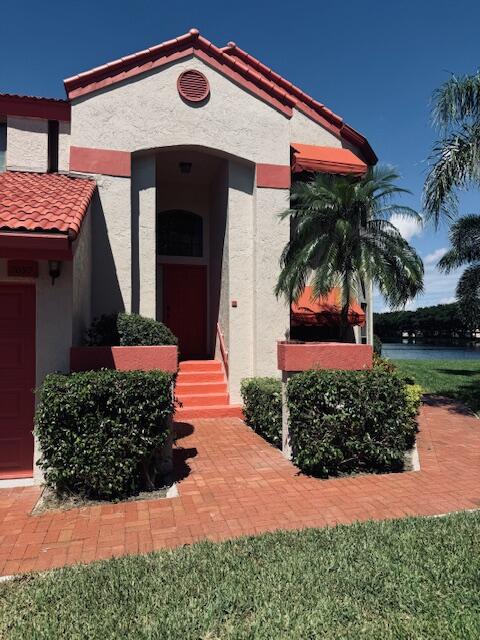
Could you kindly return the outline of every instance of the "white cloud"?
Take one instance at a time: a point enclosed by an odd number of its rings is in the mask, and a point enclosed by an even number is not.
[[[433,306],[439,304],[448,304],[455,301],[455,291],[458,280],[464,268],[457,269],[447,274],[439,271],[434,264],[425,264],[424,287],[424,293],[413,300],[408,302],[404,309],[410,310],[414,310],[419,307]],[[380,312],[390,311],[378,290],[374,291],[374,312]]]
[[[423,228],[422,224],[411,218],[405,218],[396,214],[394,214],[390,219],[390,221],[398,230],[404,238],[404,239],[408,241],[415,236],[419,236],[422,232]]]
[[[425,256],[423,260],[425,265],[434,264],[435,264],[444,256],[448,249],[444,247],[435,250],[431,253]]]

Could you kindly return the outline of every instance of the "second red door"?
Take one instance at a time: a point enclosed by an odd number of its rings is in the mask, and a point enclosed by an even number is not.
[[[206,265],[185,265],[163,264],[163,321],[179,339],[179,349],[181,359],[197,359],[207,357],[207,272]]]

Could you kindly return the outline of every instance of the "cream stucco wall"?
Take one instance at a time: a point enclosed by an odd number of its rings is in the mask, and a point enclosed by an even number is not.
[[[211,189],[212,215],[212,223],[210,227],[211,264],[210,269],[210,290],[212,294],[211,325],[213,334],[215,338],[214,352],[217,359],[221,359],[220,347],[216,330],[217,321],[223,333],[226,347],[228,351],[230,334],[229,327],[230,316],[229,295],[229,274],[228,270],[229,256],[228,248],[229,244],[228,233],[228,177],[229,171],[228,162],[223,162],[219,169]]]
[[[229,302],[236,301],[237,307],[230,307],[229,338],[229,351],[230,391],[232,402],[240,402],[240,387],[241,379],[254,375],[254,292],[256,284],[254,280],[254,255],[255,245],[254,236],[255,214],[253,197],[255,173],[254,167],[245,163],[229,161],[228,226],[228,268]]]
[[[255,375],[262,376],[274,376],[279,375],[277,368],[277,340],[285,339],[290,320],[289,309],[283,298],[277,299],[273,292],[280,270],[280,257],[283,249],[289,239],[290,231],[289,221],[280,221],[278,214],[289,207],[289,189],[256,189],[256,211],[254,235],[255,241],[254,285],[253,293],[254,297],[255,355],[254,363]]]
[[[132,162],[132,306],[132,310],[150,318],[156,318],[156,243],[155,239],[156,217],[156,159],[154,155],[135,157]],[[135,272],[139,273],[135,278]],[[138,252],[134,250],[138,247]]]
[[[93,317],[116,311],[131,310],[132,275],[131,270],[131,254],[132,250],[131,229],[131,180],[128,178],[94,175],[98,188],[91,205],[92,221],[92,269],[94,275],[92,279],[92,313]]]
[[[340,139],[305,115],[294,108],[292,117],[290,121],[290,142],[297,142],[305,144],[333,147],[342,147],[342,143]]]
[[[59,121],[59,138],[58,161],[58,168],[59,172],[68,172],[69,170],[70,137],[70,130],[71,126],[70,122],[63,121]]]
[[[8,116],[7,121],[7,147],[6,162],[7,170],[12,170],[46,172],[48,167],[48,120],[33,118],[29,118]]]
[[[91,208],[90,206],[82,224],[80,235],[76,241],[74,248],[73,275],[72,280],[72,346],[79,346],[83,344],[88,329],[92,321],[91,306],[92,259],[92,217]]]
[[[289,164],[289,119],[196,58],[192,57],[101,90],[82,98],[75,99],[72,104],[72,129],[71,144],[76,146],[135,151],[142,149],[158,148],[179,145],[197,145],[221,151],[257,162],[283,164]],[[179,95],[177,89],[177,78],[182,71],[193,68],[202,71],[208,78],[211,88],[211,94],[207,103],[199,107],[186,104]]]

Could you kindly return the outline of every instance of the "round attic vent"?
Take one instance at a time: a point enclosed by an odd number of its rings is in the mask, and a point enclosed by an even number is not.
[[[204,74],[196,70],[186,70],[179,75],[177,82],[177,86],[180,96],[185,100],[191,102],[200,102],[207,98],[210,92],[210,89],[208,81]]]

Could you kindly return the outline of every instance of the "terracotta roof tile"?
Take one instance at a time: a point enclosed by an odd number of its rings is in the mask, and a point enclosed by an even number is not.
[[[15,172],[0,173],[0,230],[22,230],[67,233],[74,237],[78,234],[84,217],[89,205],[96,186],[95,180],[80,178],[74,178],[64,175]]]

